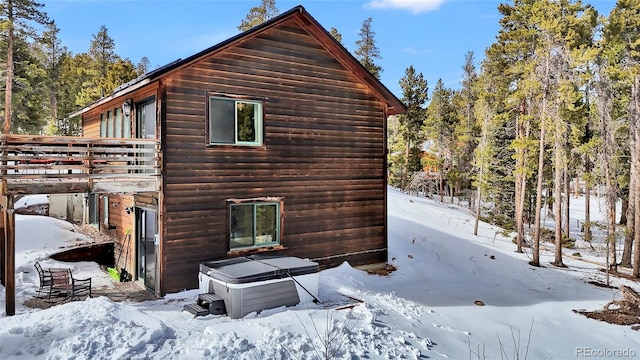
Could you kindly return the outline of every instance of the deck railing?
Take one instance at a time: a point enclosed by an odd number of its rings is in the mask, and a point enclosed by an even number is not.
[[[159,190],[161,170],[161,150],[159,141],[144,139],[97,138],[20,135],[0,135],[0,163],[1,191],[3,195],[93,192],[97,193],[118,192],[129,193],[155,191]]]

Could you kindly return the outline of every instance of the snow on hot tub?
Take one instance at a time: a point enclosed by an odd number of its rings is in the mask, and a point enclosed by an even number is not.
[[[309,260],[288,256],[273,256],[255,255],[200,263],[199,282],[199,293],[213,293],[224,300],[228,316],[232,318],[240,318],[251,312],[282,306],[289,306],[311,301],[318,297],[318,264]]]

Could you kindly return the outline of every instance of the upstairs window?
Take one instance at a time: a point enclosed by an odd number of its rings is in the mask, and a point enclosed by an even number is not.
[[[269,201],[248,201],[239,203],[231,203],[229,208],[230,218],[230,249],[234,250],[247,248],[264,247],[278,245],[280,242],[280,222],[281,202]]]
[[[102,113],[100,116],[100,137],[107,137],[107,117],[105,113]]]
[[[216,97],[209,97],[209,140],[210,144],[256,145],[262,145],[262,103],[259,101],[245,100],[239,100]]]

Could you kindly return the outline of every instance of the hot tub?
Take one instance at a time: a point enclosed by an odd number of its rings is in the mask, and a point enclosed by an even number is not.
[[[224,300],[228,316],[232,318],[240,318],[251,312],[282,306],[290,306],[314,300],[318,295],[318,264],[309,260],[287,256],[273,256],[255,255],[207,262],[200,264],[199,281],[199,293],[213,293]]]

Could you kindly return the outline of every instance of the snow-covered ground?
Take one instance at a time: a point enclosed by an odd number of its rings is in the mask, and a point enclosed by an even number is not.
[[[58,249],[86,239],[65,222],[36,216],[17,216],[17,310],[17,316],[0,316],[0,359],[322,359],[326,358],[357,359],[422,359],[572,359],[586,357],[602,359],[637,358],[640,354],[640,333],[627,326],[611,325],[573,313],[574,309],[596,310],[620,296],[617,290],[591,285],[588,281],[604,281],[604,276],[593,263],[573,258],[565,258],[568,270],[547,266],[553,260],[551,252],[542,254],[542,268],[528,266],[529,254],[515,254],[512,239],[503,237],[499,228],[481,223],[479,236],[472,236],[473,216],[456,207],[408,195],[389,189],[389,262],[398,268],[388,276],[370,275],[344,264],[320,273],[320,304],[313,303],[267,310],[237,319],[212,315],[195,318],[180,310],[184,304],[194,302],[198,290],[169,294],[162,299],[137,303],[117,303],[101,297],[63,304],[44,310],[27,308],[23,303],[35,294],[38,282],[33,262],[39,260],[46,266],[68,266],[80,277],[91,276],[95,287],[109,284],[113,280],[94,263],[59,263],[46,257]],[[627,284],[639,291],[639,285],[614,278],[612,285]],[[4,288],[0,287],[0,311],[4,311]],[[337,310],[347,303],[355,306]]]

